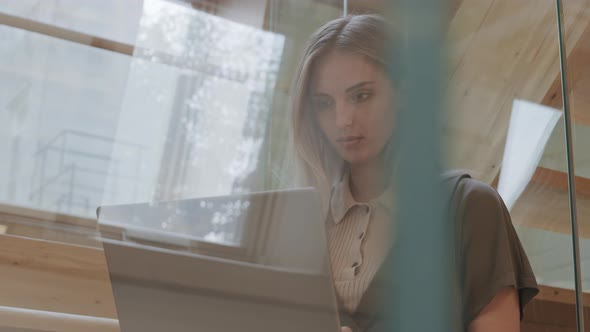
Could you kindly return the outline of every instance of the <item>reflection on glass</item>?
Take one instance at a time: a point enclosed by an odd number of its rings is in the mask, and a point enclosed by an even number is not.
[[[504,153],[497,189],[509,210],[514,204],[530,180],[537,166],[548,139],[561,115],[560,111],[544,106],[516,99],[513,104]]]
[[[288,240],[313,241],[304,234],[277,236],[264,227],[246,225],[253,220],[260,222],[271,219],[255,218],[258,203],[245,198],[248,192],[289,186],[288,172],[282,168],[286,152],[291,82],[304,44],[311,32],[330,19],[341,16],[343,4],[338,1],[247,1],[178,1],[78,1],[0,0],[1,15],[13,15],[136,46],[132,57],[83,46],[15,28],[0,25],[0,137],[0,202],[15,205],[94,218],[95,206],[149,201],[110,230],[125,240],[184,247],[226,258],[266,243],[268,247],[245,260],[277,267],[286,253],[267,248],[290,248],[294,253],[301,243]],[[573,289],[573,281],[563,122],[560,118],[561,101],[553,0],[515,1],[455,1],[449,29],[450,115],[443,127],[449,148],[448,161],[453,168],[467,168],[474,177],[496,186],[510,208],[516,227],[545,295]],[[565,24],[568,44],[571,104],[574,117],[577,199],[580,224],[583,286],[590,288],[590,228],[585,220],[590,211],[590,158],[583,142],[590,139],[588,103],[588,8],[572,0],[565,3]],[[377,10],[379,1],[348,1],[347,11]],[[13,225],[0,225],[0,233],[17,234]],[[180,206],[173,200],[191,198],[190,209]],[[572,301],[571,293],[564,292],[560,301]],[[264,241],[251,235],[268,236]]]
[[[5,14],[28,20],[38,21],[48,25],[70,30],[110,40],[131,44],[135,41],[143,0],[127,0],[123,2],[116,0],[103,0],[99,1],[87,0],[0,0],[0,15]]]
[[[151,148],[146,153],[146,161],[137,173],[147,185],[134,195],[132,190],[119,182],[110,182],[108,187],[117,187],[118,196],[104,196],[104,202],[126,202],[208,196],[243,192],[262,189],[264,184],[264,170],[260,165],[262,144],[266,133],[266,121],[281,59],[284,41],[282,36],[238,23],[207,13],[180,6],[167,1],[151,0],[145,2],[136,45],[136,51],[129,76],[116,136],[118,140],[142,143]],[[120,167],[130,169],[138,161],[115,146],[112,159],[121,161]],[[142,119],[141,126],[137,126],[137,119]]]
[[[286,269],[319,272],[327,268],[326,246],[323,225],[320,221],[320,210],[316,195],[311,189],[291,189],[287,190],[248,194],[230,195],[152,203],[142,203],[125,205],[101,206],[98,215],[103,237],[172,248],[204,255],[231,259]],[[305,246],[301,246],[301,240],[305,240]]]
[[[284,127],[288,124],[286,99],[291,77],[288,69],[294,66],[305,35],[293,25],[281,26],[275,16],[265,17],[268,1],[252,1],[253,8],[262,3],[262,10],[254,14],[239,2],[225,2],[212,10],[196,10],[167,1],[150,0],[145,4],[116,136],[118,140],[147,146],[142,161],[125,152],[123,147],[113,147],[112,160],[120,161],[117,172],[112,165],[107,188],[118,188],[105,193],[99,219],[119,312],[130,312],[135,305],[159,312],[150,329],[171,317],[175,325],[196,318],[200,328],[211,330],[224,326],[249,331],[255,326],[265,325],[257,330],[318,331],[337,330],[337,316],[327,254],[327,246],[316,193],[306,189],[290,189],[276,192],[250,193],[273,187],[271,173],[278,164],[271,162],[271,154],[283,152],[286,136],[272,120],[278,120]],[[151,266],[143,257],[160,255],[148,251],[157,247],[190,253],[168,256],[157,264],[162,273],[137,273],[133,276],[140,280],[147,275],[156,279],[164,276],[168,283],[180,282],[192,291],[180,294],[160,289],[141,289],[116,275],[126,269],[121,257],[136,249],[116,249],[126,245],[145,251],[137,258],[135,267]],[[192,298],[190,316],[182,310],[170,310],[156,301],[131,302],[126,300],[156,292],[169,303],[175,298]],[[134,170],[141,180],[139,189],[134,193],[130,185],[117,180],[114,174]],[[302,2],[284,1],[275,11],[290,20],[289,4],[296,8]],[[126,320],[120,320],[122,328],[142,323],[129,313]],[[315,5],[333,14],[335,8],[313,1]],[[175,264],[184,259],[182,274],[175,273]],[[322,23],[326,18],[319,14],[314,20]],[[152,203],[110,205],[144,201]],[[219,320],[218,312],[224,312],[224,318]],[[291,34],[279,32],[282,27]],[[266,312],[264,321],[258,318]]]
[[[342,3],[338,1],[327,2],[319,0],[305,1],[282,0],[271,1],[273,10],[272,21],[269,27],[270,31],[283,35],[286,40],[278,78],[274,92],[272,109],[268,121],[268,147],[265,151],[270,178],[267,182],[267,189],[288,188],[293,186],[292,174],[289,169],[293,162],[293,151],[289,150],[288,134],[291,123],[291,115],[290,111],[291,103],[291,92],[293,88],[293,83],[297,67],[309,37],[313,32],[328,21],[340,17],[342,13]]]
[[[2,54],[0,82],[0,126],[1,130],[0,151],[4,157],[0,167],[0,201],[11,204],[76,215],[92,216],[102,197],[109,168],[111,164],[110,151],[116,145],[141,159],[142,145],[116,141],[114,135],[129,65],[129,57],[4,26],[0,26],[0,37],[3,41],[0,48]],[[133,183],[134,172],[119,174],[120,180]]]

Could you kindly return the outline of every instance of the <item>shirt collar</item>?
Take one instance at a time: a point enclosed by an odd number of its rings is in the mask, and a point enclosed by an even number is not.
[[[350,189],[350,177],[348,172],[345,172],[339,182],[334,185],[331,198],[330,205],[331,213],[334,223],[337,224],[341,222],[349,210],[354,206],[362,203],[356,201],[353,196]],[[386,209],[387,213],[392,213],[394,202],[394,190],[393,186],[389,186],[386,191],[376,198],[370,201],[369,204],[373,206],[380,206]]]

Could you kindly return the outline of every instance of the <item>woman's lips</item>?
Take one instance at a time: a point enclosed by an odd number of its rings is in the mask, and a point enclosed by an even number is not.
[[[344,147],[353,147],[359,144],[365,138],[362,136],[347,136],[345,137],[344,137],[337,139],[337,142]]]

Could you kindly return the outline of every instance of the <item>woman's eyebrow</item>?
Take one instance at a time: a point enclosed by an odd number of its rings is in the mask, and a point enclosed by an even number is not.
[[[308,95],[311,97],[329,97],[330,95],[326,93],[320,92],[312,92]]]
[[[351,91],[362,87],[366,85],[376,83],[373,81],[362,81],[364,82],[360,82],[346,89],[346,91],[347,93]]]

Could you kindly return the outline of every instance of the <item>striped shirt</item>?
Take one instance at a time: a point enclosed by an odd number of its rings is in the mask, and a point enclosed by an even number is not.
[[[345,175],[341,181],[334,186],[330,203],[330,209],[326,224],[327,228],[332,271],[334,278],[336,291],[341,307],[347,312],[354,313],[368,287],[392,246],[392,218],[394,193],[392,187],[376,198],[366,203],[358,202],[354,199],[350,190],[349,176]]]

